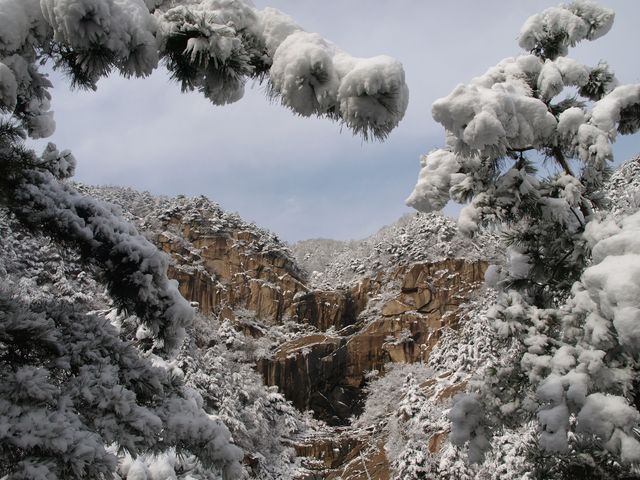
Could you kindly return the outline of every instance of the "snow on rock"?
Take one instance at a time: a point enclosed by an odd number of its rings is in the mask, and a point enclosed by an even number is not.
[[[254,235],[255,239],[245,245],[248,252],[283,257],[288,262],[293,264],[293,256],[287,245],[280,240],[276,234],[253,223],[246,222],[236,213],[226,212],[216,203],[203,196],[189,197],[180,195],[176,197],[156,196],[146,192],[139,192],[129,188],[113,186],[94,186],[74,184],[81,193],[120,206],[123,216],[143,230],[154,232],[165,226],[174,234],[182,235],[182,224],[188,225],[193,235],[204,233],[208,235],[215,234],[223,235],[236,231],[251,231]],[[176,223],[176,219],[180,219],[181,224]]]
[[[485,233],[472,240],[460,234],[454,220],[435,213],[427,214],[406,214],[397,222],[380,230],[375,234],[363,240],[345,242],[321,239],[301,241],[291,246],[294,255],[300,266],[308,272],[311,285],[320,288],[346,286],[366,276],[373,276],[377,272],[392,267],[427,261],[435,261],[447,258],[488,259],[499,261],[503,256],[499,249],[497,237],[489,233]]]

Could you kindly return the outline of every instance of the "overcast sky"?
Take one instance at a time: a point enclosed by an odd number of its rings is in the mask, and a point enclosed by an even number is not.
[[[457,85],[481,74],[503,58],[520,54],[516,36],[527,17],[559,1],[461,0],[440,1],[410,0],[254,0],[258,7],[273,6],[291,15],[308,31],[317,32],[355,56],[391,55],[403,62],[410,91],[409,107],[404,120],[385,143],[366,143],[327,119],[303,119],[265,98],[261,85],[248,85],[245,97],[236,104],[218,108],[196,93],[182,94],[161,69],[145,80],[126,80],[115,76],[100,82],[97,92],[68,91],[65,80],[54,75],[53,106],[58,127],[52,139],[59,147],[71,149],[78,160],[77,179],[86,183],[125,185],[159,194],[206,195],[227,210],[238,212],[244,219],[270,229],[287,241],[319,237],[345,239],[363,238],[411,210],[403,205],[417,179],[420,155],[444,144],[443,129],[431,119],[430,108],[434,100],[447,94]],[[603,2],[618,13],[612,30],[606,37],[580,45],[569,54],[588,65],[606,59],[623,83],[640,83],[640,66],[637,49],[640,44],[640,1],[623,0]],[[617,163],[640,152],[640,137],[622,137],[616,147]]]

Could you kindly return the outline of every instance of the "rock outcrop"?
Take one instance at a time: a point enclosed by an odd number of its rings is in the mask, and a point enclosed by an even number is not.
[[[377,371],[383,372],[385,364],[390,361],[408,363],[427,360],[430,351],[437,341],[443,328],[455,328],[459,318],[459,309],[474,293],[483,281],[486,264],[482,262],[467,262],[463,260],[446,260],[439,262],[413,265],[373,279],[364,280],[351,291],[350,298],[370,298],[356,323],[342,330],[320,335],[309,335],[281,345],[272,357],[261,360],[257,366],[269,385],[278,385],[285,395],[300,409],[311,409],[321,418],[331,424],[343,424],[353,415],[359,413],[359,398],[368,372]],[[397,284],[396,290],[388,287]]]
[[[361,479],[386,480],[390,479],[390,468],[384,450],[384,439],[374,438],[375,432],[370,431],[356,432],[338,428],[326,434],[318,434],[304,439],[294,447],[297,453],[303,460],[302,464],[309,472],[300,480],[357,480]]]
[[[307,324],[321,331],[333,328],[340,329],[354,322],[363,304],[347,290],[325,291],[311,290],[306,286],[303,275],[292,259],[277,251],[263,251],[255,246],[260,242],[259,234],[246,230],[239,230],[208,232],[203,228],[195,229],[180,216],[169,218],[157,240],[158,246],[175,260],[169,271],[170,276],[178,281],[180,290],[184,297],[198,304],[201,313],[221,315],[234,321],[233,311],[239,309],[251,311],[262,322],[268,325],[276,325],[288,320]]]

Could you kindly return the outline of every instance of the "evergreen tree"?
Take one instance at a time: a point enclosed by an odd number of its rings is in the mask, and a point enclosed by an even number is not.
[[[522,27],[519,44],[530,53],[507,59],[433,104],[433,117],[445,127],[448,147],[423,156],[419,181],[407,203],[421,210],[441,209],[449,199],[469,203],[460,213],[459,226],[470,235],[485,226],[500,229],[507,247],[506,265],[489,269],[486,280],[503,292],[489,315],[496,333],[492,347],[509,355],[483,366],[470,383],[470,394],[458,396],[451,411],[452,443],[469,448],[469,459],[478,462],[512,432],[526,432],[531,420],[537,420],[538,439],[525,454],[537,478],[576,478],[586,470],[597,472],[598,478],[619,478],[636,475],[640,457],[637,375],[639,351],[637,337],[640,304],[638,214],[633,210],[609,217],[602,187],[609,174],[613,142],[619,134],[630,134],[640,130],[640,85],[621,85],[605,62],[588,68],[567,56],[569,48],[584,40],[594,40],[607,33],[613,24],[614,12],[586,0],[578,0],[534,15]],[[556,167],[553,174],[544,178],[538,172],[541,157]]]
[[[530,53],[503,60],[467,85],[459,85],[450,95],[434,102],[432,116],[446,128],[447,148],[424,155],[419,180],[407,203],[422,211],[440,210],[449,199],[468,204],[460,214],[459,227],[470,235],[483,225],[500,226],[510,248],[508,266],[495,280],[527,291],[542,306],[553,288],[567,288],[578,278],[584,267],[587,253],[582,237],[586,225],[602,202],[601,186],[607,177],[613,156],[611,144],[619,134],[635,133],[640,127],[640,85],[620,85],[606,63],[589,67],[567,57],[568,48],[583,40],[593,40],[607,33],[613,24],[614,12],[588,1],[576,1],[570,4],[551,8],[529,19],[521,30],[519,44]],[[538,176],[540,156],[556,166],[555,173],[547,177]]]

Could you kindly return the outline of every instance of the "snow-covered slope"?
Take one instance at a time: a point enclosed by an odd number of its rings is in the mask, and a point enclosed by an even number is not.
[[[463,258],[471,261],[480,260],[497,261],[502,255],[499,247],[497,235],[485,232],[472,239],[459,233],[455,220],[437,213],[416,213],[405,215],[393,224],[382,228],[375,234],[365,239],[356,241],[341,241],[322,239],[305,240],[294,244],[291,248],[296,259],[303,269],[307,271],[313,285],[319,288],[335,288],[351,284],[355,281],[378,272],[417,262],[432,262],[450,258]]]
[[[310,422],[274,389],[266,387],[252,367],[255,361],[255,345],[241,340],[245,337],[217,319],[198,316],[193,326],[188,330],[186,341],[178,357],[169,364],[152,354],[145,357],[153,363],[167,369],[171,377],[181,379],[193,390],[193,401],[201,402],[208,413],[221,419],[230,430],[236,443],[246,454],[245,469],[251,478],[277,479],[295,477],[299,469],[294,450],[290,445],[293,438],[307,430]],[[77,251],[60,243],[49,237],[27,229],[7,210],[0,208],[0,276],[3,299],[8,294],[14,303],[39,306],[54,302],[59,306],[63,305],[80,315],[92,315],[109,323],[108,332],[119,332],[136,343],[145,339],[143,330],[130,336],[128,317],[117,312],[95,267],[80,261]],[[119,473],[123,479],[144,478],[151,480],[165,480],[171,478],[220,479],[220,472],[203,470],[193,457],[169,451],[159,456],[144,455],[136,461],[127,455],[120,455]],[[137,222],[146,211],[145,218],[154,218],[153,212],[182,208],[197,212],[193,203],[206,210],[209,205],[201,199],[160,199],[126,189],[81,187],[86,191],[118,203],[125,208],[124,214]],[[236,216],[228,216],[213,207],[211,221],[219,222],[221,229],[243,225]],[[264,232],[265,243],[269,242],[270,236]],[[0,474],[6,473],[0,464]],[[4,351],[3,337],[0,344]]]
[[[207,235],[226,234],[237,231],[249,231],[256,239],[246,247],[249,252],[283,256],[289,263],[294,263],[291,252],[284,242],[280,241],[276,234],[253,223],[245,222],[238,214],[224,211],[218,204],[203,196],[195,197],[188,197],[180,195],[176,197],[156,196],[146,192],[139,192],[130,188],[113,186],[92,186],[76,184],[78,190],[87,195],[119,206],[122,210],[122,216],[132,222],[151,235],[155,235],[168,226],[173,218],[180,218],[181,222],[189,225],[194,236],[205,231]]]

